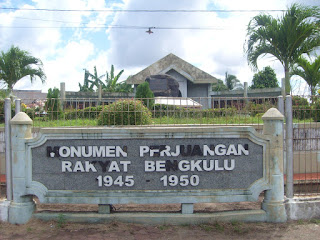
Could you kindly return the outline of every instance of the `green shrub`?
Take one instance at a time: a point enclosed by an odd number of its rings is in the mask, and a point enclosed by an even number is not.
[[[315,101],[312,106],[312,115],[311,113],[313,121],[318,122],[320,122],[320,99],[316,101]]]
[[[148,107],[149,109],[153,109],[154,103],[154,95],[149,86],[149,83],[147,82],[145,82],[139,85],[138,86],[136,91],[135,98],[142,101],[144,105]]]
[[[299,96],[293,96],[292,99],[292,106],[309,106],[309,103],[307,99]]]
[[[76,109],[70,109],[66,110],[64,115],[66,120],[81,119],[94,119],[98,118],[100,113],[102,110],[102,106],[100,105],[96,107],[89,107],[82,109],[74,110]]]
[[[125,99],[123,100],[119,100],[109,105],[105,106],[99,116],[98,121],[98,125],[146,125],[152,123],[151,118],[151,113],[149,109],[143,105],[142,101],[131,99]]]
[[[267,101],[262,104],[258,104],[251,102],[249,102],[246,106],[245,111],[246,111],[251,114],[250,115],[251,117],[255,117],[256,115],[260,113],[264,113],[269,109],[276,106],[273,105],[273,104]]]
[[[60,96],[60,92],[58,88],[56,88],[50,89],[52,88],[48,89],[47,98],[46,105],[45,103],[45,108],[47,112],[47,115],[50,120],[54,120],[62,118],[63,114],[62,110],[61,109],[59,97]]]
[[[313,118],[312,117],[312,111],[313,111],[311,106],[307,105],[293,105],[292,108],[292,114],[294,119],[302,120],[307,119]]]

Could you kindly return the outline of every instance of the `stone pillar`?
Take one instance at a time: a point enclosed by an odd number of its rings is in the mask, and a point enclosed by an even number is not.
[[[101,105],[102,99],[102,88],[101,84],[99,84],[98,89],[98,100],[97,105]]]
[[[244,82],[244,98],[246,105],[248,102],[248,82]]]
[[[270,150],[269,154],[270,162],[269,171],[271,189],[266,191],[265,194],[264,200],[262,204],[262,209],[266,211],[267,215],[267,222],[285,222],[287,219],[284,202],[284,191],[283,168],[283,124],[284,116],[275,108],[271,108],[261,117],[264,122],[263,131],[264,135],[270,137]]]
[[[13,224],[23,224],[27,222],[32,216],[33,212],[35,208],[35,205],[31,196],[26,195],[26,158],[27,160],[26,151],[26,140],[32,138],[31,128],[33,123],[27,114],[23,112],[20,112],[10,121],[11,125],[12,163],[12,172],[13,194],[13,200],[9,208],[9,222]]]
[[[281,93],[284,99],[285,99],[286,95],[285,79],[286,78],[282,78],[281,81]]]
[[[65,91],[65,84],[66,83],[62,82],[60,84],[60,102],[61,110],[65,109],[64,108],[65,98],[66,100]]]

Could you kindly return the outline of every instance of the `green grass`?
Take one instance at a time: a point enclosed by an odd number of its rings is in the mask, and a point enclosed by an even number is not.
[[[152,121],[154,125],[166,125],[189,124],[215,124],[219,125],[236,124],[244,124],[242,125],[249,124],[247,125],[254,124],[264,124],[260,116],[252,117],[237,115],[233,116],[222,117],[206,118],[177,118],[171,117],[153,118]],[[65,119],[55,120],[51,120],[44,118],[35,118],[33,122],[33,126],[42,128],[47,127],[89,127],[98,126],[97,119],[77,119],[69,120]],[[296,123],[312,123],[313,121],[312,119],[308,119],[302,120],[294,119],[293,122]],[[3,122],[0,126],[1,127],[5,127]]]

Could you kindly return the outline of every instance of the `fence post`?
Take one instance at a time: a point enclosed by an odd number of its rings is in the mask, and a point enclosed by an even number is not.
[[[278,96],[278,102],[277,106],[279,111],[280,111],[280,113],[284,115],[285,114],[284,109],[284,100],[283,96]]]
[[[10,126],[11,114],[11,99],[6,97],[5,102],[4,110],[5,120],[5,151],[6,171],[6,188],[7,200],[10,201],[12,200],[12,180],[11,151],[11,130]]]
[[[98,99],[97,106],[100,105],[101,105],[102,99],[102,88],[101,84],[99,84],[98,89]]]
[[[266,211],[267,215],[267,221],[272,222],[285,222],[287,219],[284,203],[284,191],[283,168],[283,124],[284,116],[275,108],[270,108],[262,117],[263,122],[264,120],[263,134],[271,138],[270,143],[270,150],[269,154],[270,162],[269,170],[270,180],[271,189],[267,190],[265,194],[264,200],[262,204],[262,208]]]
[[[286,122],[286,197],[289,198],[293,198],[293,128],[292,107],[292,98],[289,94],[287,97],[286,95],[286,100],[285,104],[286,104],[285,110]]]
[[[62,112],[64,109],[64,105],[66,97],[65,90],[65,84],[66,83],[62,82],[60,84],[60,105]]]
[[[15,114],[19,113],[20,111],[21,113],[21,99],[16,99],[15,102]]]
[[[11,140],[12,148],[12,173],[13,195],[13,200],[9,208],[9,222],[15,224],[23,224],[27,222],[32,216],[35,206],[33,201],[32,196],[27,195],[26,190],[26,183],[27,179],[26,172],[27,165],[26,158],[26,140],[32,138],[31,128],[33,122],[27,114],[23,112],[19,112],[10,122],[11,124],[12,136]]]

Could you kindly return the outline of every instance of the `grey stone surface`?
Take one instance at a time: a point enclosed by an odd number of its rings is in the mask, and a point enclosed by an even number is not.
[[[182,97],[180,96],[179,95],[179,84],[175,78],[169,75],[165,74],[159,74],[155,75],[151,75],[147,77],[145,81],[149,83],[149,86],[152,91],[153,92],[155,97],[161,96],[172,97]]]
[[[305,198],[296,198],[286,199],[285,203],[286,211],[288,218],[288,220],[311,219],[319,219],[320,217],[320,198],[312,198],[309,197]]]
[[[8,221],[9,211],[10,201],[6,201],[7,200],[3,201],[0,201],[0,221],[6,222]]]
[[[106,139],[60,140],[48,140],[41,146],[32,149],[32,180],[39,182],[46,186],[50,190],[189,190],[230,189],[242,189],[249,188],[254,182],[263,177],[263,147],[245,138],[236,139],[194,138],[189,139],[112,139],[108,140]],[[180,156],[174,157],[165,156],[151,157],[149,156],[139,157],[139,146],[167,145],[174,149],[176,145],[193,146],[213,145],[222,144],[229,146],[229,144],[241,144],[243,145],[248,144],[249,155],[233,156]],[[52,157],[47,157],[47,147],[53,147],[56,146],[116,146],[127,147],[128,157],[103,158],[101,157],[90,158]],[[223,166],[225,159],[230,165],[231,159],[234,159],[235,165],[234,169],[230,171],[226,170],[198,171],[181,171],[171,169],[167,171],[157,172],[145,172],[145,162],[150,161],[154,162],[171,160],[179,162],[185,160],[189,162],[200,160],[200,168],[203,160],[213,160],[219,162],[219,167]],[[176,185],[171,187],[168,181],[168,186],[164,186],[165,180],[159,180],[164,176],[170,176],[175,174],[179,179],[181,175],[187,175],[189,180],[194,175],[199,176],[199,183],[196,187],[189,184],[185,186]],[[97,172],[62,172],[62,161],[70,161],[74,167],[78,160],[84,166],[86,161],[92,163],[96,168]],[[113,184],[112,186],[98,186],[98,176],[111,176],[114,182],[120,175],[124,180],[128,176],[133,176],[134,186],[121,186]],[[116,161],[122,172],[104,172],[99,162],[104,164],[108,161]],[[124,172],[120,161],[129,161],[132,163],[128,167],[128,171]]]
[[[247,210],[242,211],[235,211],[215,213],[200,213],[192,214],[192,218],[189,214],[159,213],[118,213],[110,214],[88,213],[63,213],[65,217],[67,222],[98,223],[104,223],[116,221],[128,223],[145,224],[151,225],[160,224],[170,224],[174,225],[189,224],[195,224],[212,223],[216,221],[225,222],[235,221],[244,222],[262,222],[266,220],[266,213],[262,210]],[[44,212],[34,214],[34,217],[46,221],[58,219],[59,213],[52,213]]]

